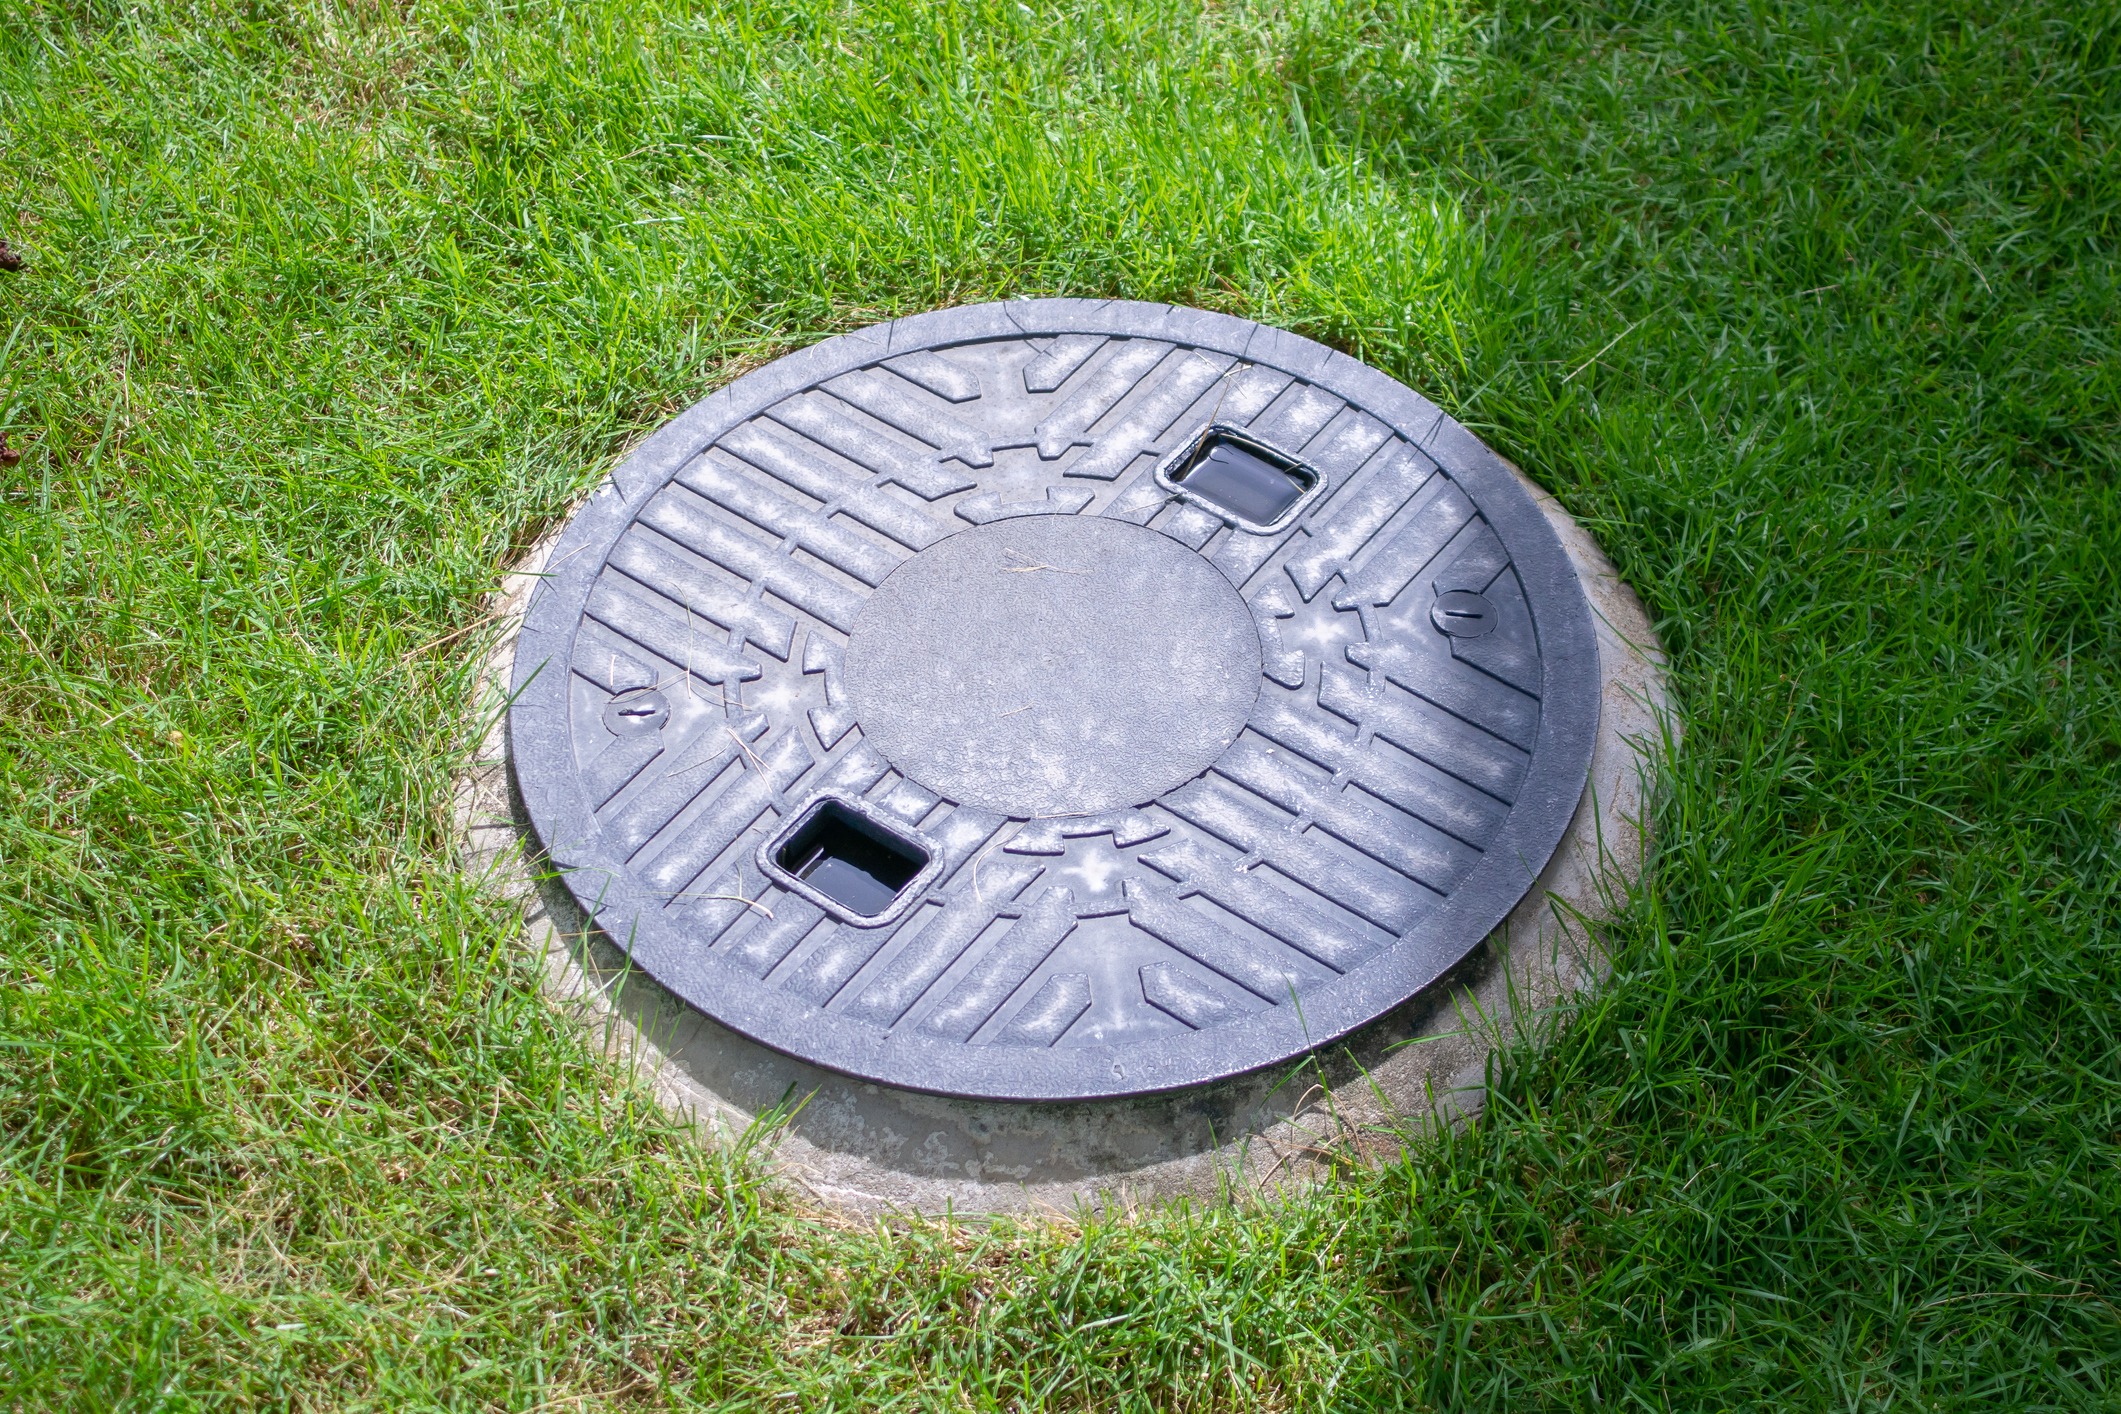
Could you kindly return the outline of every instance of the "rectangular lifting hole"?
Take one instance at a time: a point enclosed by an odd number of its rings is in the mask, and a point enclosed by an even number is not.
[[[790,875],[860,917],[875,917],[886,912],[928,861],[924,851],[863,816],[827,798],[774,854],[774,862]]]
[[[1219,430],[1211,430],[1185,459],[1166,473],[1170,482],[1190,496],[1220,510],[1252,528],[1275,526],[1315,484],[1316,478],[1308,469],[1284,459],[1250,438],[1240,438]]]

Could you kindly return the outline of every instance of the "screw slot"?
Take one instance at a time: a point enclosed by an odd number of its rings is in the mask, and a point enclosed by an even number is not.
[[[668,700],[662,692],[652,688],[627,693],[614,698],[606,704],[603,714],[604,725],[619,736],[647,735],[658,731],[667,723],[670,710]]]
[[[1441,594],[1432,608],[1431,617],[1436,628],[1447,635],[1457,638],[1473,638],[1483,636],[1493,631],[1498,620],[1493,604],[1483,595],[1472,591],[1456,590]]]

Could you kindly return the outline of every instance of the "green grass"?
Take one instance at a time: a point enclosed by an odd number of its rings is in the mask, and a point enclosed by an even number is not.
[[[2121,8],[2111,0],[1738,0],[1096,4],[202,1],[188,5],[0,4],[0,233],[30,259],[0,283],[0,558],[0,1402],[20,1409],[753,1407],[2121,1409],[2121,1115]],[[1035,292],[1177,300],[1255,315],[1357,352],[1436,396],[1560,494],[1642,591],[1670,648],[1688,738],[1670,768],[1652,884],[1615,933],[1615,975],[1546,1048],[1504,1057],[1485,1119],[1275,1210],[1205,1210],[1066,1227],[844,1229],[762,1181],[755,1156],[700,1153],[539,1001],[502,909],[453,872],[447,813],[482,592],[636,437],[746,365],[890,313]]]

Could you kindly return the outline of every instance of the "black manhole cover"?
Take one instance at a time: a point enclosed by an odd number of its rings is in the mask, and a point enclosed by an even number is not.
[[[1222,315],[1141,304],[1039,301],[942,311],[830,340],[743,378],[664,427],[577,515],[557,544],[517,645],[511,759],[537,835],[574,896],[636,963],[691,1004],[755,1040],[830,1068],[909,1089],[1005,1099],[1081,1098],[1178,1088],[1290,1058],[1391,1011],[1460,960],[1523,897],[1560,838],[1583,790],[1598,712],[1599,678],[1588,607],[1555,535],[1518,481],[1463,428],[1399,383],[1307,340]]]

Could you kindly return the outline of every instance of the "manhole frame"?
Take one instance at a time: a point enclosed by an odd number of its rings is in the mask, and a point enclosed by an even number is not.
[[[1531,889],[1575,813],[1586,781],[1599,718],[1599,665],[1588,600],[1556,533],[1505,464],[1436,405],[1378,371],[1294,334],[1207,311],[1119,302],[1049,300],[939,310],[830,339],[770,364],[716,392],[654,433],[583,505],[561,535],[520,631],[508,745],[522,797],[546,856],[609,937],[674,993],[744,1036],[815,1064],[895,1088],[1001,1101],[1076,1100],[1165,1092],[1243,1074],[1309,1053],[1412,1000],[1467,956]],[[661,903],[567,832],[567,821],[592,819],[566,734],[566,654],[606,555],[642,508],[698,452],[782,397],[898,354],[963,343],[1074,333],[1162,340],[1263,364],[1329,390],[1422,450],[1470,497],[1507,552],[1533,617],[1541,660],[1540,719],[1529,768],[1512,809],[1478,865],[1408,940],[1306,995],[1300,1007],[1278,1007],[1216,1030],[1212,1047],[1187,1037],[1129,1044],[1121,1062],[1102,1046],[1024,1051],[934,1043],[838,1017],[821,1027],[817,1009],[793,996],[768,992],[660,923]]]

